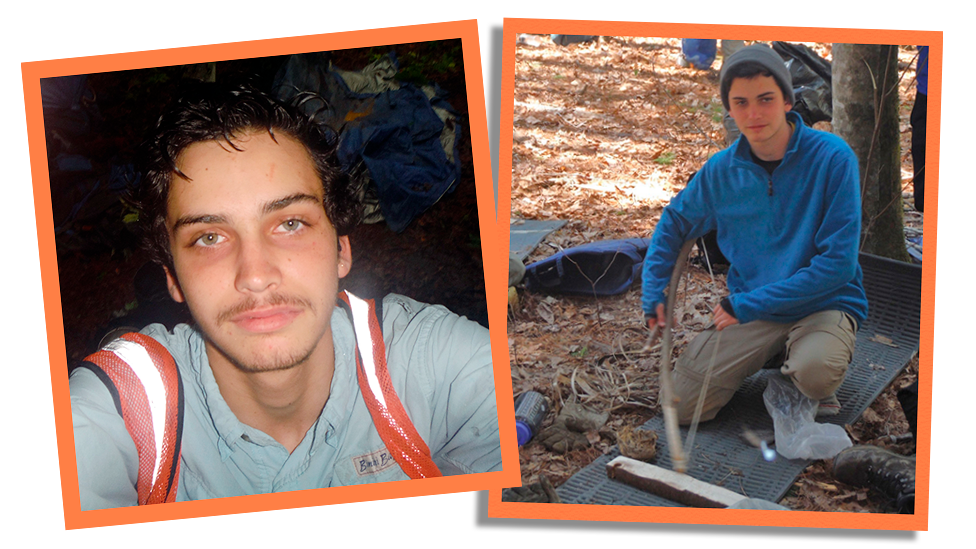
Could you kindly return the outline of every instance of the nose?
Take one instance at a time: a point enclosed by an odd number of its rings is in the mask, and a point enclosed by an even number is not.
[[[242,239],[240,244],[237,271],[235,282],[236,289],[243,293],[260,293],[270,289],[274,289],[280,283],[281,274],[277,264],[275,253],[270,244],[259,238]]]

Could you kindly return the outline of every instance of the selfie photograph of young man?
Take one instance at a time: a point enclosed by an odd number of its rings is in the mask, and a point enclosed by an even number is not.
[[[47,79],[45,113],[61,279],[72,273],[75,284],[62,286],[74,437],[81,509],[87,510],[502,471],[481,243],[460,39]]]

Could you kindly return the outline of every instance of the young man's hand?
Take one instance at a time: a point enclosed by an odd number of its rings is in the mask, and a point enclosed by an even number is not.
[[[655,326],[657,326],[663,329],[666,323],[665,312],[665,308],[663,303],[658,303],[656,309],[656,318],[648,318],[647,321],[648,328],[653,330]]]
[[[715,308],[713,312],[713,323],[715,326],[716,330],[720,331],[728,327],[739,323],[737,319],[729,313],[719,304]]]

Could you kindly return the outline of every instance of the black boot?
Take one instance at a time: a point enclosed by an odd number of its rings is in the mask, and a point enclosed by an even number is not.
[[[833,459],[833,474],[836,479],[853,486],[873,488],[892,498],[900,513],[914,513],[915,481],[915,472],[916,462],[914,456],[909,457],[900,455],[876,446],[862,445],[845,449]]]
[[[904,413],[914,440],[917,440],[917,417],[918,395],[918,382],[916,381],[911,385],[901,390],[896,394]]]

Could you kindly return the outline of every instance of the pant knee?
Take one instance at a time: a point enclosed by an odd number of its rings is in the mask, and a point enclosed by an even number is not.
[[[796,387],[807,397],[816,400],[822,400],[834,394],[842,383],[846,374],[848,364],[827,360],[808,360],[801,363],[788,361],[781,369],[782,373],[790,377]]]
[[[807,318],[793,331],[787,344],[788,356],[780,372],[790,377],[797,388],[806,396],[812,399],[821,400],[835,393],[843,381],[852,355],[856,337],[853,324],[845,314],[838,311],[825,311]]]
[[[676,407],[679,425],[689,425],[694,418],[695,411],[701,400],[702,410],[699,421],[708,421],[715,418],[720,409],[733,397],[735,391],[712,384],[708,387],[705,396],[701,395],[702,382],[688,375],[684,375],[677,369],[674,376],[675,395],[677,399]]]

